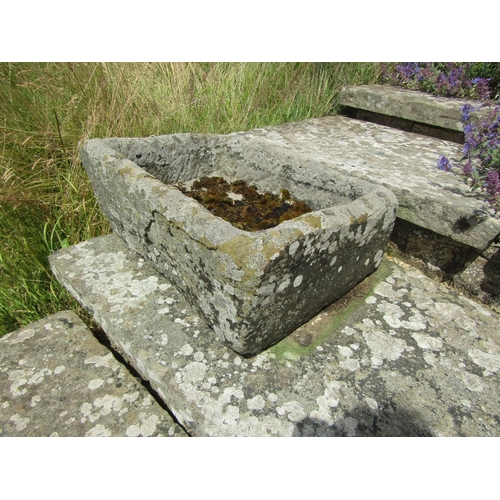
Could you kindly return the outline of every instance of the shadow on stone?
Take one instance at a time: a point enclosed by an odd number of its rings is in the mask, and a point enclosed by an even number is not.
[[[296,423],[293,434],[294,437],[412,437],[431,437],[435,435],[426,425],[419,422],[418,413],[399,408],[391,401],[383,407],[373,410],[366,407],[359,407],[350,412],[345,412],[343,416],[331,424],[325,421],[317,421],[308,417]]]
[[[407,221],[397,218],[391,237],[391,241],[389,245],[389,251],[420,270],[425,274],[435,279],[444,280],[448,279],[453,275],[463,271],[470,262],[474,259],[477,254],[471,247],[464,245],[426,229],[417,226]]]
[[[500,248],[493,256],[489,258],[483,268],[484,278],[481,284],[481,289],[486,292],[495,296],[500,296]]]

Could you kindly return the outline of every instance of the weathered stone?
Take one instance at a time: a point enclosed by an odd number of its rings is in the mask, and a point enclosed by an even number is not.
[[[381,186],[338,173],[310,157],[288,151],[251,134],[240,136],[203,136],[184,134],[141,139],[90,140],[81,148],[81,155],[102,208],[115,232],[124,238],[128,244],[175,284],[199,310],[221,338],[237,352],[246,355],[256,354],[283,338],[346,292],[378,267],[394,223],[397,203],[393,194]],[[284,222],[273,228],[254,232],[243,231],[211,213],[194,200],[185,196],[171,184],[197,179],[205,175],[225,177],[229,181],[241,179],[263,191],[279,192],[285,188],[295,197],[306,202],[315,211]]]
[[[497,245],[497,254],[494,254],[488,259],[478,256],[468,263],[465,269],[453,276],[452,283],[454,287],[471,297],[489,305],[492,309],[500,313],[500,252]]]
[[[307,157],[328,169],[345,174],[352,178],[360,178],[385,186],[396,195],[399,205],[397,217],[483,252],[500,235],[500,216],[494,214],[478,192],[473,193],[458,174],[438,170],[437,162],[440,155],[447,156],[457,166],[462,156],[461,147],[456,144],[342,116],[333,116],[268,127],[234,135],[228,141],[249,141],[254,137],[264,138],[287,151],[289,155],[298,154]]]
[[[461,119],[462,114],[460,107],[467,103],[471,104],[477,109],[482,104],[477,101],[434,96],[428,93],[410,90],[399,87],[383,85],[362,85],[344,88],[339,97],[339,101],[341,105],[400,118],[410,121],[462,132],[463,126]],[[477,113],[479,117],[484,116],[487,112],[482,110]]]
[[[62,311],[0,338],[0,436],[186,436],[185,432],[113,355],[107,348],[100,344],[79,318],[72,311]]]
[[[467,266],[477,255],[477,251],[470,247],[410,223],[401,219],[397,219],[387,251],[418,269],[428,276],[441,281],[449,280],[454,275],[464,270]]]
[[[159,274],[114,234],[61,250],[50,258],[52,268],[58,278],[85,307],[92,311],[114,345],[153,387],[188,431],[200,436],[500,436],[500,354],[499,315],[435,282],[407,266],[384,259],[378,270],[342,298],[281,342],[253,358],[243,358],[226,347],[170,282]]]

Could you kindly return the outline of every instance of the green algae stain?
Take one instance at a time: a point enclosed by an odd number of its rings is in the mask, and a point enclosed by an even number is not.
[[[317,346],[321,345],[330,335],[338,334],[355,312],[364,305],[367,298],[373,294],[376,286],[390,276],[393,270],[393,264],[385,257],[377,270],[358,284],[354,288],[323,311],[310,321],[282,340],[268,349],[270,353],[274,354],[278,360],[284,362],[305,357],[316,351]]]
[[[366,224],[368,219],[368,213],[364,213],[361,216],[357,217],[355,217],[351,216],[350,220],[350,224],[353,225],[359,225]]]
[[[310,215],[305,215],[300,218],[300,220],[305,222],[309,224],[311,226],[320,229],[323,227],[322,224],[322,220],[320,216]]]

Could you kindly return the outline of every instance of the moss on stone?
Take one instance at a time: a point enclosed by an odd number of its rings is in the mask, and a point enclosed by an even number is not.
[[[314,215],[310,214],[312,215],[307,215],[301,218],[301,220],[307,223],[311,226],[320,229],[323,227],[322,224],[322,219],[320,216]]]
[[[278,360],[287,361],[304,357],[314,352],[318,346],[322,344],[328,336],[340,330],[348,318],[360,307],[364,304],[366,299],[372,294],[379,283],[389,277],[394,267],[389,260],[383,258],[379,268],[345,295],[326,308],[319,316],[326,313],[326,315],[317,322],[316,327],[311,328],[312,320],[307,325],[307,330],[302,326],[293,333],[269,348],[269,352],[274,354]]]

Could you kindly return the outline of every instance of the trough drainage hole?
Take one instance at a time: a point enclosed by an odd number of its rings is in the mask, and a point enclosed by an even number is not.
[[[229,184],[223,177],[201,177],[189,187],[181,183],[174,186],[184,194],[196,200],[212,213],[230,223],[237,228],[247,231],[257,231],[272,228],[285,221],[313,211],[306,203],[292,197],[287,189],[282,189],[279,195],[267,192],[259,193],[254,185],[248,186],[245,181],[239,179]]]

